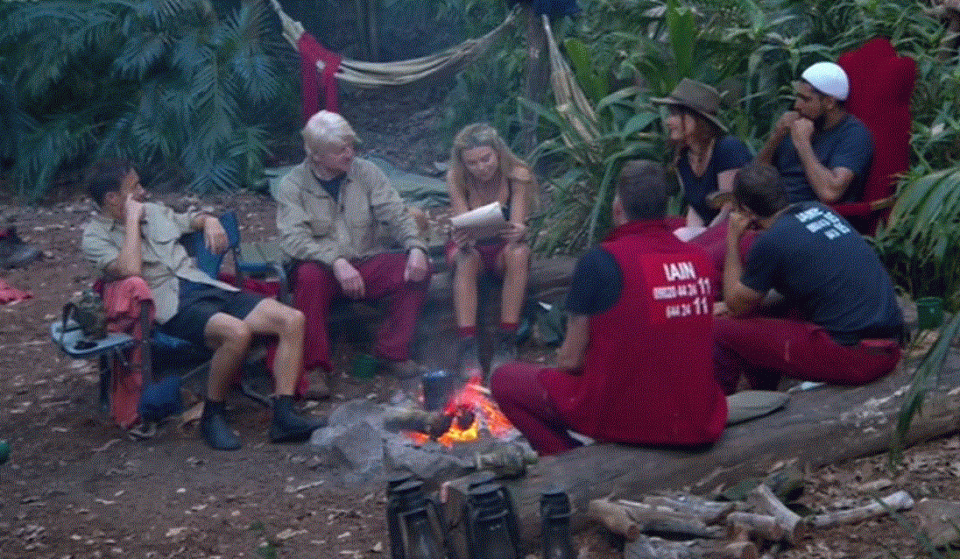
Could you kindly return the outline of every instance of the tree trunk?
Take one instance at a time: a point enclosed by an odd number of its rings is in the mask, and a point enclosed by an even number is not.
[[[547,39],[540,15],[536,14],[531,3],[522,4],[526,23],[526,32],[527,56],[525,81],[523,97],[532,102],[538,103],[542,102],[549,83],[549,62],[547,50]],[[519,146],[523,156],[528,156],[533,150],[537,143],[537,133],[538,120],[537,113],[529,109],[521,107],[522,123]]]

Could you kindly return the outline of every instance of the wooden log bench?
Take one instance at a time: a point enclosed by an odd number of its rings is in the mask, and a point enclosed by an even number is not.
[[[697,451],[638,447],[605,443],[581,447],[556,456],[545,457],[529,468],[523,477],[502,481],[512,495],[523,539],[528,542],[538,541],[540,528],[539,497],[547,489],[561,488],[568,492],[575,512],[572,518],[573,530],[582,529],[588,520],[587,510],[589,501],[610,496],[624,498],[664,490],[682,490],[697,494],[708,494],[748,477],[765,475],[774,465],[792,463],[800,468],[813,467],[887,451],[893,439],[897,417],[917,359],[911,359],[886,378],[862,387],[822,386],[813,390],[794,392],[785,408],[770,415],[728,428],[716,445]],[[906,444],[911,444],[957,431],[960,426],[960,352],[954,351],[947,359],[937,386],[929,396],[910,430]],[[471,478],[467,477],[447,482],[448,494],[464,493]]]

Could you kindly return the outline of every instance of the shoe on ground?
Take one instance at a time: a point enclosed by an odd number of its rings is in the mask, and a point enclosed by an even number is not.
[[[40,250],[22,241],[16,233],[14,228],[10,227],[0,239],[0,268],[11,268],[23,266],[40,256]]]
[[[200,431],[204,439],[211,448],[225,451],[236,450],[241,447],[241,442],[239,437],[226,420],[223,402],[215,402],[206,400],[200,421]]]
[[[320,401],[328,399],[331,395],[331,391],[328,382],[328,372],[321,368],[317,368],[306,372],[307,378],[311,380],[308,387],[300,396],[301,399],[309,401]]]
[[[469,336],[461,339],[459,343],[458,354],[458,369],[461,379],[466,380],[475,377],[480,377],[483,373],[482,367],[478,356],[477,341],[475,336]]]
[[[314,430],[326,426],[327,422],[326,418],[308,418],[297,413],[293,407],[293,398],[289,396],[280,396],[273,401],[273,416],[269,433],[271,442],[278,443],[303,441],[309,438]]]

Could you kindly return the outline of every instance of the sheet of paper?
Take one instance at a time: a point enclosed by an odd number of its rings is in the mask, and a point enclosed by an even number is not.
[[[492,229],[502,227],[506,222],[503,210],[503,206],[498,202],[494,202],[449,218],[452,227],[459,229],[468,228],[475,228]]]

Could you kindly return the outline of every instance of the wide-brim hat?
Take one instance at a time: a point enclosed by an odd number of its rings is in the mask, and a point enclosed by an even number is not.
[[[720,102],[720,95],[716,89],[706,84],[684,77],[667,97],[655,98],[650,99],[651,103],[678,106],[682,106],[698,114],[716,125],[724,132],[728,130],[726,126],[718,117]]]

